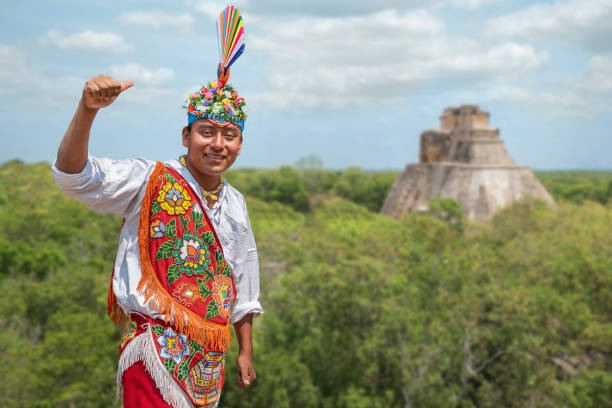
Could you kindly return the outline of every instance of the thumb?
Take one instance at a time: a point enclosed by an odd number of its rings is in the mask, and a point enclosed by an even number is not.
[[[121,86],[120,92],[122,92],[131,87],[134,85],[134,82],[130,80],[126,81],[125,81],[120,84]]]
[[[250,381],[249,370],[247,369],[243,370],[242,369],[241,375],[243,384],[248,385],[250,384]]]

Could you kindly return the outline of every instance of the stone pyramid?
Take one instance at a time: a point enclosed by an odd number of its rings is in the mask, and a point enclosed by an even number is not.
[[[381,212],[399,219],[404,212],[417,211],[427,211],[427,203],[433,198],[451,198],[457,200],[463,209],[467,220],[488,219],[499,209],[525,196],[532,196],[554,206],[554,201],[528,167],[515,165],[499,135],[499,129],[489,128],[489,113],[481,111],[477,105],[463,105],[457,108],[446,108],[440,119],[440,129],[426,131],[421,134],[419,164],[409,164],[396,179],[383,205]]]

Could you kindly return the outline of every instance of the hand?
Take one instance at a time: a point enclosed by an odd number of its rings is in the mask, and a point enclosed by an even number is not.
[[[99,109],[107,106],[114,102],[114,101],[120,93],[133,86],[133,81],[126,81],[121,83],[109,76],[100,75],[87,81],[84,87],[81,101],[84,107],[90,109]]]
[[[252,356],[249,354],[239,354],[237,361],[237,371],[236,382],[239,388],[243,389],[247,387],[256,379],[256,375],[253,364],[252,360]]]

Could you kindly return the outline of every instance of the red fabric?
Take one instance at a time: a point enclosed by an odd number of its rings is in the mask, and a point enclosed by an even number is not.
[[[151,198],[151,207],[142,209],[150,218],[146,231],[141,231],[148,239],[149,257],[153,271],[162,290],[162,295],[169,300],[168,313],[161,309],[160,314],[175,315],[174,308],[180,310],[185,308],[195,314],[199,318],[222,326],[228,324],[231,305],[236,298],[236,292],[231,272],[223,255],[223,250],[215,230],[198,196],[185,179],[174,169],[164,166],[159,180],[152,180],[155,184]],[[183,315],[176,314],[175,322],[181,321]],[[164,232],[154,229],[164,225]],[[160,305],[166,305],[160,299],[156,299]],[[200,211],[195,211],[196,204],[200,207]],[[157,205],[157,210],[153,211],[153,205]],[[180,332],[182,327],[174,327]],[[225,348],[217,345],[212,348]],[[195,339],[202,343],[204,339]],[[211,241],[206,241],[207,234]]]
[[[145,368],[144,364],[140,360],[126,370],[123,375],[124,404],[124,408],[173,408],[164,401],[159,390],[156,386],[152,378]]]

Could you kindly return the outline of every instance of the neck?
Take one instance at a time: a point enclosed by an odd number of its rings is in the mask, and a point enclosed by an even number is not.
[[[220,175],[210,175],[199,172],[191,165],[188,157],[185,157],[186,166],[194,178],[201,188],[205,190],[210,191],[217,187],[220,183]]]

